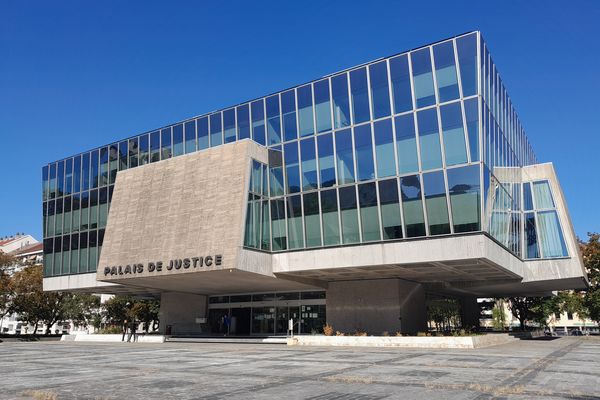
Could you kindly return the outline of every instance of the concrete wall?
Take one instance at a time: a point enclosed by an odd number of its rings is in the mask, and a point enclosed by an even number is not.
[[[197,321],[198,318],[207,318],[207,296],[182,293],[166,292],[161,294],[161,301],[159,317],[160,317],[160,333],[165,335],[167,326],[171,326],[171,334],[175,335],[178,334],[201,333],[202,324]]]
[[[370,334],[380,334],[385,331],[393,334],[398,331],[405,333],[413,333],[426,330],[426,303],[425,292],[422,285],[408,281],[397,279],[383,279],[375,280],[331,282],[327,291],[326,305],[327,309],[327,321],[335,330],[344,332],[365,331]]]

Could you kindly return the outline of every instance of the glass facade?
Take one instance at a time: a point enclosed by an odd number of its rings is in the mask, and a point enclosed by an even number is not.
[[[331,75],[257,100],[198,117],[52,163],[42,169],[45,276],[96,271],[117,171],[248,138],[269,148],[271,164],[252,163],[244,243],[245,247],[272,252],[479,231],[485,231],[520,257],[526,248],[525,235],[543,239],[536,246],[538,257],[558,256],[561,241],[549,232],[560,225],[555,212],[542,194],[543,189],[529,188],[536,198],[537,189],[542,203],[531,212],[522,211],[520,167],[536,163],[535,156],[479,32],[473,32]]]

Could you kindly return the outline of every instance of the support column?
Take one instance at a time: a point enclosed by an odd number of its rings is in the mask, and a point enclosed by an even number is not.
[[[477,330],[480,326],[480,319],[481,311],[476,297],[464,297],[459,299],[461,310],[461,321],[463,329]]]
[[[167,334],[169,329],[171,335],[190,334],[202,334],[202,327],[207,325],[205,323],[201,324],[201,319],[206,318],[207,302],[207,296],[176,292],[166,292],[161,294],[161,299],[159,316],[160,320],[160,328],[159,330],[161,334]]]

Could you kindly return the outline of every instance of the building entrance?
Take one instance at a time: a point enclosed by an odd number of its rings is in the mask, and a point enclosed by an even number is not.
[[[231,335],[246,336],[250,335],[251,308],[249,306],[244,308],[235,308],[231,309],[231,316],[230,333]]]

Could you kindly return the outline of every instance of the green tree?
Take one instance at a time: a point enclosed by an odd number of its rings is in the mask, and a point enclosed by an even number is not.
[[[14,265],[15,261],[13,257],[4,253],[0,252],[0,320],[6,315],[11,312],[11,306],[12,302],[13,294],[10,275],[8,273],[7,268],[12,265]]]
[[[456,327],[459,325],[460,317],[460,305],[458,301],[454,299],[435,299],[428,302],[427,307],[428,320],[434,322],[437,331],[450,331],[452,327]]]
[[[110,324],[117,325],[123,325],[125,321],[129,318],[130,311],[133,306],[135,302],[133,298],[129,296],[116,295],[104,303],[104,315],[106,319]]]
[[[588,233],[588,241],[584,242],[580,241],[580,247],[581,253],[590,284],[589,288],[583,297],[583,303],[586,309],[588,317],[600,324],[600,233]]]
[[[137,300],[130,309],[129,316],[131,319],[143,323],[145,333],[148,333],[150,326],[152,322],[158,321],[158,314],[160,307],[160,302],[157,300]]]
[[[85,294],[80,294],[76,293],[67,298],[64,305],[65,309],[64,312],[66,318],[72,321],[75,326],[79,326],[86,327],[90,325],[94,326],[95,328],[99,328],[101,320],[101,310],[100,297],[95,295]]]
[[[503,299],[498,299],[495,305],[492,309],[493,326],[495,330],[504,330],[506,326],[506,315],[504,307],[504,303]]]

